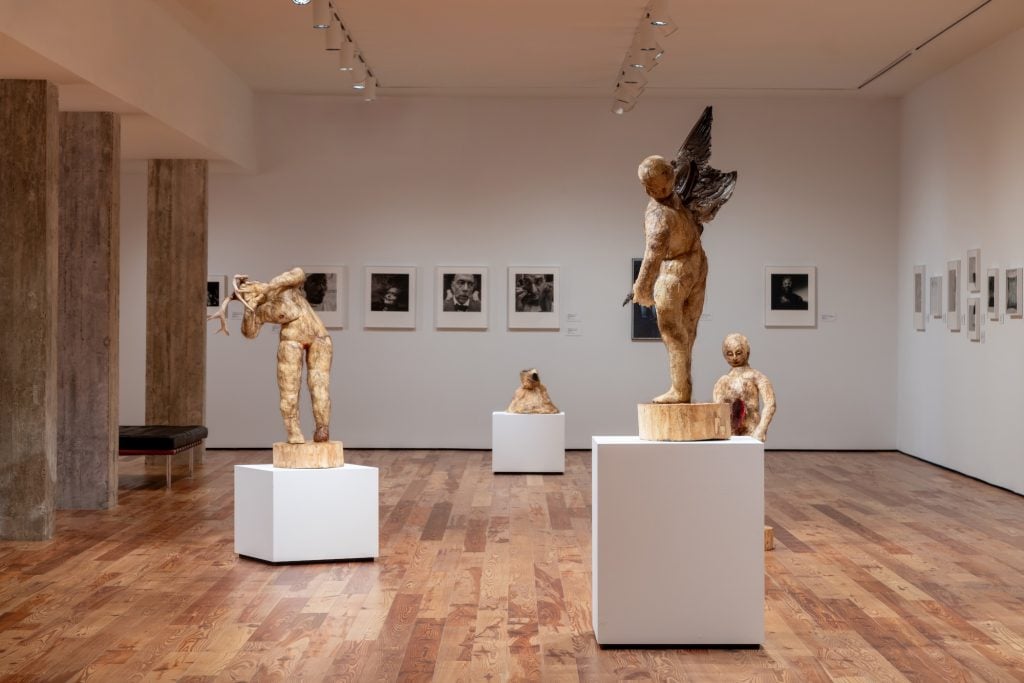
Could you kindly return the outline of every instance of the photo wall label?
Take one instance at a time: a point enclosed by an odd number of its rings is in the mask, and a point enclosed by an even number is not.
[[[942,275],[937,276],[932,276],[930,280],[929,307],[932,318],[942,318],[943,313],[942,298]]]
[[[913,295],[914,324],[915,330],[921,331],[925,331],[925,294],[926,268],[924,265],[914,266],[913,283],[914,290]]]
[[[209,314],[215,313],[223,300],[228,294],[227,290],[228,284],[228,279],[226,275],[216,274],[209,274],[207,280],[207,300],[206,304]]]
[[[792,266],[765,266],[765,327],[816,327],[816,267]]]
[[[960,324],[959,288],[961,265],[961,261],[959,259],[947,262],[947,293],[946,320],[948,329],[952,332],[960,332]]]
[[[989,319],[995,321],[999,320],[1001,311],[999,305],[999,268],[988,268],[986,278],[986,308]]]
[[[486,329],[488,325],[488,268],[479,266],[466,267],[458,266],[437,266],[435,276],[435,327],[439,329]]]
[[[508,268],[508,329],[559,329],[559,271],[558,267],[538,266],[517,266]]]
[[[967,252],[968,256],[967,261],[967,291],[973,293],[977,293],[981,291],[980,260],[980,249],[974,249]]]
[[[415,329],[416,325],[415,309],[416,297],[416,267],[398,267],[366,266],[365,271],[364,310],[364,328],[392,328]]]
[[[313,309],[327,328],[343,328],[347,326],[347,306],[348,294],[347,271],[345,266],[300,266],[306,275],[306,279],[301,291]]]
[[[1013,318],[1021,318],[1023,314],[1021,304],[1024,299],[1022,288],[1024,284],[1024,269],[1019,268],[1005,270],[1005,311],[1007,316]]]
[[[661,340],[661,335],[654,306],[644,306],[631,302],[631,340]],[[642,264],[643,258],[632,258],[632,278],[631,283],[635,284]]]

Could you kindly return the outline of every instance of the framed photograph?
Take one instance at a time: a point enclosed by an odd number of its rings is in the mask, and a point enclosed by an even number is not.
[[[765,266],[765,327],[816,327],[816,268],[796,266]]]
[[[953,332],[960,332],[960,324],[959,289],[961,262],[958,258],[957,260],[947,262],[947,291],[946,320],[948,329]]]
[[[926,269],[924,265],[914,266],[914,322],[915,330],[924,331],[926,315],[925,310],[925,293]]]
[[[930,277],[930,282],[929,305],[932,318],[942,318],[943,314],[942,297],[942,275]]]
[[[416,299],[416,267],[392,267],[366,266],[365,272],[364,328],[393,328],[416,329],[415,307]]]
[[[307,276],[302,290],[311,307],[317,314],[327,328],[343,328],[347,326],[347,302],[348,298],[347,271],[345,266],[300,266]]]
[[[538,266],[517,266],[508,268],[508,329],[552,329],[556,330],[560,328],[558,299],[559,293],[559,271],[558,267]]]
[[[435,327],[439,329],[486,329],[488,325],[488,273],[486,267],[438,266],[436,270],[435,285]]]
[[[973,293],[979,293],[981,289],[980,262],[980,249],[975,249],[967,251],[967,291]]]
[[[228,279],[226,275],[213,274],[209,274],[207,281],[207,314],[215,313],[223,300],[227,295]]]
[[[999,268],[987,268],[986,285],[986,299],[987,303],[986,307],[989,320],[998,321],[1000,317],[999,298]]]
[[[661,340],[655,307],[642,306],[634,302],[630,304],[631,308],[631,340]],[[632,258],[632,278],[631,283],[635,283],[638,276],[643,258]]]
[[[967,314],[968,334],[970,341],[980,341],[981,337],[981,301],[979,297],[969,297],[967,301]]]
[[[1021,318],[1023,314],[1021,305],[1022,299],[1022,283],[1024,283],[1024,269],[1018,268],[1005,270],[1005,312],[1008,317],[1017,318]]]

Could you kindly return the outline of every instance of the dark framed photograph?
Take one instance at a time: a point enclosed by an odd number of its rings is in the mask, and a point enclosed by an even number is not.
[[[920,331],[925,331],[925,296],[926,268],[924,265],[914,266],[914,322],[915,330]]]
[[[1001,312],[999,304],[999,268],[988,268],[986,276],[986,308],[989,320],[998,321],[1000,318]]]
[[[765,266],[765,327],[816,327],[816,267],[782,266]]]
[[[946,316],[947,328],[952,332],[959,332],[961,327],[960,318],[959,292],[961,269],[961,262],[959,259],[947,262],[947,297]]]
[[[980,249],[968,250],[967,265],[967,291],[971,293],[979,293],[981,289],[980,262]]]
[[[368,266],[365,270],[365,291],[364,314],[365,328],[415,328],[416,278],[416,267],[386,267]]]
[[[981,341],[981,336],[982,306],[980,297],[969,297],[967,301],[967,314],[968,334],[970,341]]]
[[[513,329],[560,329],[558,300],[559,290],[559,271],[558,267],[538,266],[508,267],[508,328]]]
[[[942,275],[930,277],[930,284],[929,303],[930,313],[932,318],[942,318],[943,313],[942,300]]]
[[[654,306],[642,306],[634,302],[631,305],[631,340],[662,340],[658,324],[656,312]],[[632,258],[632,277],[631,284],[635,284],[643,259],[639,258]]]
[[[207,299],[206,304],[209,314],[216,312],[224,298],[228,295],[227,290],[227,275],[209,274],[207,281]]]
[[[487,268],[478,266],[437,266],[435,274],[435,327],[439,329],[486,329],[488,325],[488,287]]]
[[[303,293],[312,308],[318,315],[327,328],[344,328],[347,323],[347,302],[348,294],[346,266],[300,266],[307,276],[303,288]]]
[[[1021,286],[1024,285],[1024,269],[1018,267],[1013,269],[1005,269],[1005,311],[1007,316],[1013,318],[1021,318],[1024,313],[1021,304],[1024,293]]]

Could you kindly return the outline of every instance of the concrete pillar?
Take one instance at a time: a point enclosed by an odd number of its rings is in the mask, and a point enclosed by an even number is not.
[[[60,114],[59,267],[57,493],[58,509],[102,509],[117,505],[117,485],[119,253],[120,120],[117,114],[98,112],[66,112]]]
[[[205,424],[207,228],[207,200],[208,162],[204,160],[151,160],[148,169],[147,313],[146,380],[146,424]],[[196,462],[202,462],[205,448],[199,446],[195,452]],[[152,457],[152,463],[163,464],[163,457]]]
[[[53,84],[37,80],[0,80],[0,310],[5,314],[0,333],[0,540],[43,540],[53,537],[54,527],[56,463],[57,370],[58,149],[59,138],[57,89]]]

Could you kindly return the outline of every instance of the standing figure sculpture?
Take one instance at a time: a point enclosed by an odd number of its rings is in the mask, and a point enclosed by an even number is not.
[[[772,385],[765,375],[749,366],[750,345],[746,337],[738,332],[727,335],[722,346],[723,355],[732,369],[716,382],[713,393],[713,402],[730,404],[732,434],[737,435],[748,435],[765,442],[768,428],[776,411],[775,397]]]
[[[691,363],[692,350],[704,302],[707,274],[707,259],[701,243],[703,224],[713,219],[719,208],[731,197],[737,178],[737,172],[722,173],[709,165],[711,141],[712,107],[707,107],[670,163],[660,156],[647,157],[639,166],[638,176],[650,198],[644,217],[646,243],[643,261],[628,302],[655,307],[660,331],[669,355],[671,389],[654,399],[653,403],[690,403],[692,394]]]
[[[298,400],[300,390],[303,360],[305,358],[315,426],[314,442],[329,442],[330,403],[329,376],[333,353],[332,340],[323,323],[311,307],[304,294],[305,274],[301,268],[293,268],[266,283],[250,280],[247,275],[234,275],[234,293],[223,301],[219,312],[208,317],[221,319],[221,331],[226,332],[226,306],[233,300],[240,300],[245,307],[242,323],[242,334],[248,338],[255,338],[265,322],[280,325],[280,337],[277,354],[277,375],[280,397],[280,409],[287,434],[289,444],[305,444],[299,421]]]

